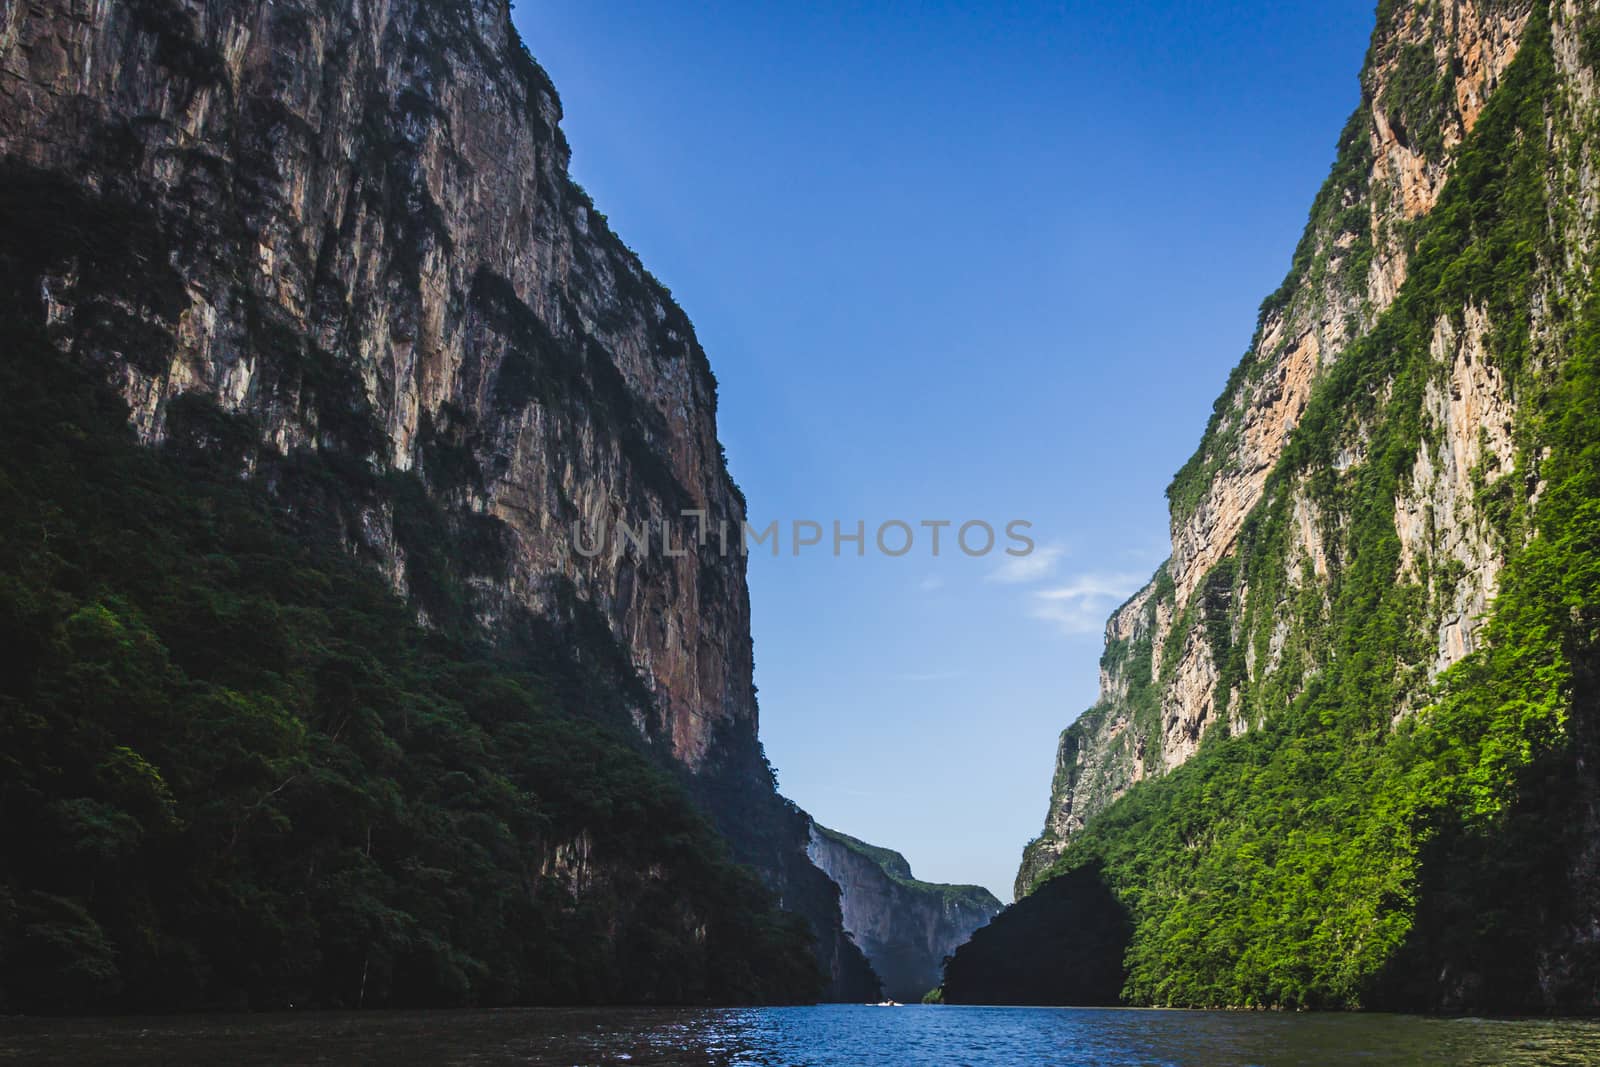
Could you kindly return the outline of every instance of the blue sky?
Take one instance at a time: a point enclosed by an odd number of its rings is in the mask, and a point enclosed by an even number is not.
[[[1217,392],[1250,339],[1257,305],[1281,278],[1344,121],[1357,102],[1372,2],[953,4],[606,3],[595,0],[522,0],[514,20],[563,96],[575,177],[690,314],[721,383],[720,432],[755,521],[954,520],[1031,521],[1039,547],[1027,568],[918,547],[905,557],[754,556],[750,574],[763,738],[784,792],[826,824],[905,853],[920,878],[985,884],[1007,901],[1021,848],[1042,826],[1058,732],[1095,700],[1103,619],[1168,553],[1164,486],[1196,445]]]

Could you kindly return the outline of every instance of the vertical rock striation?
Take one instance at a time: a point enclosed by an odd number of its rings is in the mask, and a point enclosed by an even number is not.
[[[812,859],[840,888],[844,927],[864,952],[883,982],[884,993],[891,999],[914,1003],[942,982],[944,960],[1000,910],[1000,902],[982,887],[927,883],[915,879],[905,858],[898,854],[813,823],[808,850]]]
[[[136,232],[104,234],[65,222],[6,279],[62,352],[98,366],[127,400],[140,438],[155,443],[171,433],[176,398],[195,394],[251,421],[263,456],[319,455],[348,475],[316,498],[338,511],[351,550],[373,559],[427,625],[469,624],[498,639],[530,617],[591,676],[572,702],[618,704],[650,748],[694,782],[743,858],[759,864],[789,906],[811,916],[836,979],[871,976],[840,928],[833,887],[805,861],[805,819],[777,798],[759,750],[744,560],[722,554],[715,531],[742,523],[746,503],[726,470],[716,431],[716,382],[688,318],[570,178],[558,93],[512,29],[507,0],[23,0],[0,7],[0,149],[6,193],[66,188],[103,218],[149,218]],[[588,543],[623,524],[649,538],[650,550],[626,549],[616,536],[595,556],[573,550],[575,523]],[[113,270],[105,249],[133,241],[136,270]],[[248,460],[243,471],[275,478],[282,464]],[[311,506],[285,487],[286,507]]]
[[[984,982],[1034,982],[1049,997],[1048,968],[1012,966],[1005,954],[1036,930],[1126,968],[1123,999],[1152,1004],[1593,1012],[1600,965],[1600,904],[1593,882],[1600,848],[1600,780],[1595,771],[1599,512],[1600,204],[1593,135],[1599,126],[1600,8],[1566,0],[1464,0],[1431,4],[1384,2],[1362,76],[1362,96],[1283,286],[1264,303],[1252,346],[1225,386],[1197,452],[1170,484],[1172,556],[1108,624],[1099,702],[1063,733],[1044,833],[1027,847],[1015,888],[1022,903],[996,917],[965,958],[964,997],[989,997]],[[1071,894],[1036,890],[1068,875],[1107,890],[1132,921],[1127,945],[1109,944],[1071,918]]]
[[[743,568],[697,543],[680,558],[609,550],[591,560],[571,550],[573,522],[592,532],[624,523],[655,533],[687,508],[736,526],[745,510],[716,443],[716,383],[687,318],[570,179],[556,91],[516,38],[503,0],[445,3],[29,0],[0,15],[0,151],[9,162],[71,177],[96,194],[156,205],[168,245],[150,269],[164,275],[162,299],[131,290],[93,291],[82,262],[67,261],[41,280],[41,307],[62,347],[104,362],[129,401],[142,438],[160,440],[172,398],[193,391],[257,418],[264,439],[282,450],[370,447],[363,458],[379,467],[417,474],[435,498],[461,513],[492,518],[506,539],[505,577],[481,584],[474,610],[489,628],[514,605],[549,614],[567,589],[600,612],[646,683],[652,700],[637,711],[653,739],[691,769],[704,762],[718,723],[756,724]],[[362,515],[362,537],[404,591],[409,587],[406,553],[383,506]]]
[[[1185,763],[1213,727],[1236,733],[1258,724],[1270,710],[1263,681],[1307,653],[1309,620],[1282,614],[1259,643],[1241,628],[1254,583],[1235,566],[1242,534],[1262,506],[1269,485],[1319,384],[1344,353],[1370,335],[1406,283],[1416,222],[1433,211],[1458,153],[1518,51],[1534,4],[1463,0],[1445,5],[1383,4],[1362,75],[1362,101],[1341,134],[1335,166],[1316,199],[1283,286],[1264,301],[1252,343],[1217,401],[1200,446],[1169,486],[1172,556],[1107,625],[1099,701],[1061,735],[1044,831],[1025,850],[1014,889],[1020,898],[1060,855],[1072,834],[1136,783]],[[1430,678],[1472,650],[1503,552],[1473,502],[1471,470],[1510,470],[1514,398],[1483,356],[1484,310],[1467,307],[1462,324],[1441,317],[1433,351],[1440,375],[1430,389],[1426,416],[1434,434],[1395,513],[1413,578],[1433,564],[1434,592],[1444,607],[1416,620],[1438,652],[1425,664]],[[1315,472],[1305,472],[1284,491],[1294,521],[1290,587],[1315,598],[1337,568],[1348,517],[1330,512],[1309,488]],[[1351,411],[1349,431],[1328,468],[1337,475],[1363,462],[1366,434],[1361,415]]]

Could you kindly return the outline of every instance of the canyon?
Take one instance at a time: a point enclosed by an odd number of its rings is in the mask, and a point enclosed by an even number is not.
[[[1376,31],[1361,80],[1362,103],[1343,132],[1334,172],[1317,198],[1288,279],[1264,303],[1252,343],[1219,399],[1200,446],[1169,487],[1171,555],[1153,578],[1108,620],[1098,702],[1061,736],[1045,830],[1027,849],[1015,885],[1021,896],[1060,854],[1073,833],[1136,783],[1185,763],[1214,723],[1238,733],[1259,722],[1262,709],[1249,707],[1250,682],[1279,669],[1284,648],[1300,637],[1286,621],[1262,648],[1247,647],[1246,678],[1234,678],[1199,624],[1208,610],[1236,629],[1252,590],[1247,582],[1204,585],[1237,551],[1246,522],[1258,506],[1316,387],[1345,351],[1369,335],[1405,283],[1410,255],[1405,228],[1433,210],[1459,147],[1516,55],[1532,5],[1457,3],[1442,13],[1396,4]],[[1395,510],[1411,574],[1424,559],[1461,564],[1460,578],[1437,592],[1449,602],[1437,619],[1422,620],[1438,650],[1428,670],[1431,679],[1469,652],[1490,600],[1502,551],[1474,505],[1468,472],[1488,461],[1494,471],[1510,471],[1515,404],[1506,381],[1484,357],[1484,310],[1467,306],[1460,329],[1448,315],[1439,319],[1432,354],[1448,380],[1432,384],[1427,414],[1438,440],[1419,456],[1412,486]],[[1304,487],[1314,472],[1287,489],[1294,518],[1291,561],[1308,560],[1310,581],[1325,586],[1342,516],[1325,513]],[[1357,421],[1333,467],[1342,472],[1364,459],[1365,430]],[[1130,669],[1146,669],[1153,682],[1130,677]],[[1298,562],[1288,580],[1300,582]]]
[[[1594,259],[1600,228],[1593,150],[1600,15],[1591,3],[1461,0],[1443,4],[1381,3],[1360,81],[1361,93],[1281,287],[1262,303],[1252,343],[1216,401],[1198,449],[1168,485],[1171,556],[1107,622],[1098,700],[1061,733],[1043,830],[1025,849],[1014,885],[1018,902],[954,955],[945,985],[952,999],[1059,996],[1062,978],[1036,960],[1014,958],[1033,935],[1089,957],[1095,998],[1198,1007],[1377,1007],[1458,1011],[1592,1012],[1600,793],[1595,768],[1592,531]],[[1069,914],[1084,899],[1106,920],[1091,931]]]
[[[855,838],[813,823],[808,848],[809,857],[840,887],[843,925],[870,960],[890,999],[913,1004],[941,983],[945,959],[1000,910],[1000,902],[983,887],[927,883],[914,878],[909,864],[899,853],[867,844]]]
[[[0,150],[14,239],[4,252],[13,310],[73,365],[89,368],[121,397],[137,440],[153,450],[216,452],[229,427],[246,426],[235,473],[272,493],[286,515],[332,513],[346,552],[378,570],[424,631],[478,636],[514,658],[533,641],[536,662],[565,680],[567,710],[624,731],[709,814],[737,860],[754,868],[782,906],[810,923],[830,998],[876,999],[878,980],[842,921],[838,887],[810,860],[811,820],[777,793],[759,742],[744,556],[702,536],[665,551],[642,551],[619,538],[594,553],[573,545],[573,529],[657,529],[690,513],[705,529],[742,531],[748,510],[717,442],[717,383],[688,316],[617,235],[570,173],[559,94],[512,28],[507,0],[431,3],[378,0],[25,0],[0,10]],[[658,874],[615,867],[604,839],[586,831],[538,844],[531,866],[578,903],[597,888]],[[329,480],[303,477],[308,457]],[[847,887],[844,910],[866,915]]]

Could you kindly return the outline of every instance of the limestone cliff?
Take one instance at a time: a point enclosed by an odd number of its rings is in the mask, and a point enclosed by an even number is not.
[[[686,510],[712,530],[741,523],[745,501],[726,471],[716,433],[716,382],[687,317],[569,177],[558,93],[511,29],[507,0],[23,0],[0,7],[0,152],[9,188],[68,187],[115,219],[147,211],[135,271],[109,270],[105,248],[125,235],[64,231],[17,282],[61,353],[95,364],[126,398],[142,440],[163,440],[180,397],[198,395],[251,420],[268,455],[318,454],[349,474],[318,497],[339,509],[351,550],[372,559],[428,625],[465,620],[495,638],[517,617],[535,617],[597,677],[654,751],[702,781],[703,794],[740,793],[716,814],[734,840],[761,839],[759,862],[790,906],[811,915],[836,978],[865,969],[842,935],[830,885],[804,860],[804,820],[777,799],[759,752],[744,560],[721,555],[717,540],[684,537]],[[619,522],[650,533],[651,551],[572,552],[572,527],[612,531]],[[281,464],[249,462],[245,471],[277,479]],[[420,509],[443,514],[442,524],[417,521]],[[285,487],[285,507],[310,506]]]
[[[1518,52],[1535,4],[1462,0],[1441,5],[1383,3],[1360,82],[1362,99],[1339,140],[1337,160],[1315,202],[1285,283],[1263,303],[1252,344],[1216,402],[1201,445],[1169,486],[1171,556],[1146,586],[1108,621],[1099,700],[1061,735],[1044,831],[1026,848],[1014,889],[1025,895],[1084,823],[1141,780],[1167,772],[1192,757],[1209,731],[1246,732],[1295,695],[1315,668],[1330,588],[1353,550],[1349,515],[1317,488],[1365,463],[1372,414],[1350,410],[1329,461],[1269,487],[1315,394],[1341,357],[1374,332],[1406,283],[1418,225],[1435,208],[1459,152]],[[1414,615],[1415,634],[1431,651],[1416,658],[1414,682],[1395,714],[1403,712],[1424,684],[1472,650],[1506,549],[1484,517],[1478,488],[1511,470],[1518,399],[1485,353],[1484,336],[1495,328],[1483,307],[1465,306],[1437,318],[1429,350],[1435,369],[1419,408],[1429,436],[1392,514],[1404,548],[1400,580],[1420,582],[1427,607]],[[1286,508],[1290,533],[1286,571],[1272,580],[1239,567],[1240,543],[1268,508]],[[1555,31],[1574,107],[1589,106],[1592,80],[1577,57],[1578,7],[1557,5]],[[1561,191],[1593,202],[1592,177],[1581,171],[1569,177],[1585,188]]]
[[[915,879],[905,858],[896,852],[871,845],[837,831],[813,823],[808,850],[812,859],[840,888],[844,927],[863,951],[882,980],[885,994],[891,999],[913,1003],[942,982],[944,960],[1000,910],[1000,902],[982,887],[926,883]]]
[[[1072,892],[1036,892],[995,919],[946,969],[961,997],[981,999],[1017,980],[1053,997],[1050,970],[1007,955],[1038,932],[1122,968],[1124,1001],[1183,1006],[1372,1007],[1492,1012],[1593,1012],[1600,973],[1600,701],[1600,565],[1600,272],[1600,190],[1593,132],[1600,124],[1600,7],[1593,3],[1462,0],[1444,4],[1381,3],[1356,111],[1283,287],[1264,303],[1254,343],[1220,397],[1198,451],[1169,486],[1173,555],[1108,624],[1099,702],[1063,733],[1044,834],[1026,849],[1017,894],[1067,876],[1092,899],[1111,899],[1130,921],[1111,942],[1072,919]]]
[[[163,277],[160,298],[133,290],[90,293],[81,262],[40,280],[42,310],[61,346],[105,362],[131,404],[142,437],[161,439],[172,398],[195,390],[253,415],[278,449],[349,447],[353,416],[372,426],[368,463],[416,474],[459,514],[491,517],[506,540],[505,577],[481,584],[476,611],[488,627],[515,604],[552,612],[566,587],[598,610],[631,656],[653,699],[636,711],[652,738],[691,767],[703,762],[718,722],[755,726],[747,600],[742,569],[698,545],[681,558],[608,552],[591,560],[569,550],[572,523],[650,525],[701,508],[714,525],[743,518],[743,502],[724,468],[716,438],[716,384],[686,317],[570,180],[557,92],[514,37],[503,0],[448,3],[30,0],[0,13],[0,151],[8,161],[70,176],[95,192],[158,204],[169,245],[150,271]],[[403,592],[409,588],[408,551],[381,503],[360,517],[364,539]]]

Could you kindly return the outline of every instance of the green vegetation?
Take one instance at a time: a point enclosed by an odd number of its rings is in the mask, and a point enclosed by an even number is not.
[[[684,491],[660,453],[661,415],[633,397],[609,354],[608,321],[655,342],[659,361],[689,360],[699,411],[714,407],[716,385],[687,317],[595,212],[575,250],[584,279],[543,319],[487,269],[446,308],[486,343],[469,346],[487,413],[448,406],[420,417],[413,470],[391,470],[387,435],[351,355],[364,308],[381,292],[396,338],[414,326],[425,271],[457,250],[419,152],[419,128],[454,134],[433,90],[464,69],[487,106],[526,120],[540,164],[527,176],[555,223],[579,228],[555,88],[507,23],[503,43],[467,4],[416,4],[382,41],[417,87],[390,95],[368,76],[371,57],[329,56],[330,71],[352,73],[356,128],[317,131],[270,93],[236,98],[207,26],[172,0],[134,0],[124,14],[137,46],[181,94],[211,93],[228,142],[175,148],[151,187],[149,117],[106,112],[84,136],[82,182],[10,161],[0,168],[0,403],[0,626],[20,664],[0,679],[0,1009],[49,1010],[540,1002],[805,1000],[822,992],[819,961],[840,996],[878,985],[864,958],[840,931],[836,887],[805,861],[806,816],[782,799],[746,723],[717,738],[707,774],[689,775],[662,753],[655,705],[601,613],[555,576],[541,584],[537,618],[503,597],[512,557],[505,526],[468,505],[507,459],[491,437],[534,399],[617,444],[629,490],[680,502]],[[164,401],[165,446],[135,449],[122,406],[94,382],[126,366],[162,393],[196,289],[229,317],[216,362],[248,360],[249,407],[269,428],[188,395]],[[349,162],[350,196],[293,263],[307,272],[303,318],[258,293],[257,242],[286,208],[284,160],[333,158]],[[306,13],[281,6],[266,12],[286,79],[314,36]],[[46,295],[72,308],[36,337]],[[284,455],[261,443],[284,427],[301,446]],[[714,596],[726,578],[705,559],[701,595]]]
[[[1340,288],[1358,292],[1365,286],[1373,252],[1367,196],[1372,159],[1365,108],[1359,108],[1349,117],[1338,141],[1336,161],[1313,202],[1307,226],[1296,247],[1289,270],[1280,286],[1261,305],[1255,334],[1243,359],[1230,373],[1229,379],[1215,403],[1199,447],[1173,478],[1166,491],[1173,523],[1184,524],[1199,506],[1210,483],[1233,453],[1248,387],[1274,364],[1277,352],[1262,350],[1269,326],[1280,317],[1290,315],[1296,293],[1321,291],[1330,275],[1337,271]],[[1342,235],[1350,244],[1342,249],[1336,243]]]
[[[838,831],[813,823],[818,834],[838,843],[864,857],[879,867],[893,883],[944,901],[946,907],[963,906],[979,912],[998,907],[998,903],[988,890],[980,886],[931,883],[914,878],[908,861],[898,852],[870,844]]]
[[[1444,133],[1454,107],[1454,77],[1447,73],[1441,76],[1431,45],[1414,41],[1400,47],[1391,78],[1378,103],[1387,112],[1392,132],[1401,144],[1412,148],[1431,160],[1440,160],[1444,151]]]
[[[0,369],[0,630],[12,663],[0,684],[0,1001],[25,1011],[606,1001],[739,1002],[814,998],[821,987],[804,921],[780,913],[755,877],[736,865],[675,780],[636,751],[636,736],[594,720],[609,696],[537,620],[507,619],[508,638],[493,651],[449,610],[423,631],[373,567],[351,557],[338,536],[343,479],[326,458],[255,453],[256,428],[193,399],[173,409],[169,445],[153,451],[135,445],[121,403],[27,327],[11,323]],[[427,519],[425,498],[396,506]],[[247,456],[261,477],[237,477]]]
[[[1559,185],[1580,160],[1555,157],[1547,126],[1567,122],[1543,7],[1536,7],[1517,58],[1479,120],[1434,211],[1416,226],[1410,276],[1392,308],[1325,374],[1241,538],[1236,557],[1208,577],[1174,630],[1202,627],[1226,682],[1242,683],[1240,712],[1255,728],[1235,738],[1214,727],[1196,757],[1165,777],[1138,785],[1076,835],[1052,874],[1102,877],[1133,918],[1123,997],[1139,1004],[1591,1010],[1600,963],[1593,946],[1571,935],[1594,913],[1596,891],[1581,871],[1582,842],[1595,826],[1600,606],[1600,302],[1595,277],[1562,250],[1572,211]],[[1430,378],[1443,372],[1428,354],[1436,323],[1481,308],[1493,327],[1489,354],[1519,400],[1516,471],[1477,473],[1478,490],[1509,557],[1483,647],[1427,688],[1435,605],[1455,576],[1448,567],[1402,573],[1395,501],[1420,449],[1438,447],[1421,402]],[[1326,581],[1313,580],[1308,560],[1290,556],[1291,494],[1306,492],[1337,539]],[[1061,918],[1042,904],[1004,914],[989,928],[1019,942]],[[1590,295],[1544,302],[1543,333],[1529,330],[1533,292],[1555,275],[1554,293]],[[1107,651],[1128,658],[1136,708],[1142,677],[1138,648]],[[1189,472],[1175,482],[1174,513],[1193,496]],[[1350,449],[1363,458],[1341,474],[1333,460]],[[1242,612],[1226,605],[1244,582],[1250,593]],[[1271,637],[1283,622],[1290,636],[1274,659]],[[1244,649],[1254,650],[1254,675],[1244,672]]]
[[[1057,876],[1003,912],[1001,918],[981,928],[947,960],[943,984],[937,991],[943,1003],[1107,1005],[1117,1004],[1127,974],[1123,959],[1131,926],[1126,908],[1108,888],[1098,869],[1086,864]]]

